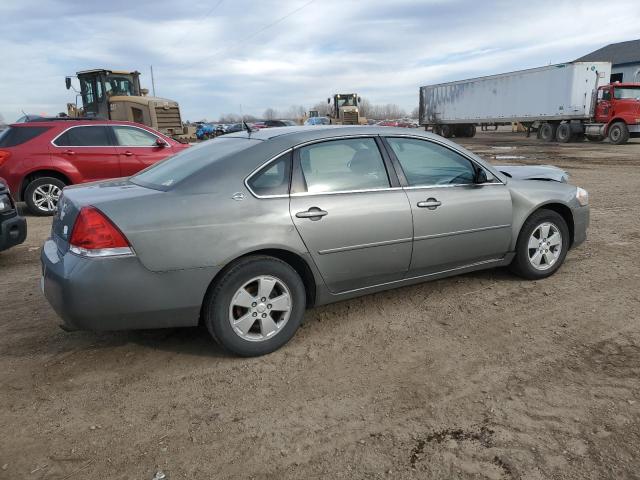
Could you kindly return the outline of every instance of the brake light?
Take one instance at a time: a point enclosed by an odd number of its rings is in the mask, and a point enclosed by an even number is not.
[[[131,255],[133,252],[128,241],[124,235],[101,211],[94,207],[90,206],[82,208],[77,217],[71,233],[70,244],[70,250],[79,255],[90,257],[102,257],[118,255]]]
[[[8,160],[12,153],[6,150],[0,150],[0,167]]]

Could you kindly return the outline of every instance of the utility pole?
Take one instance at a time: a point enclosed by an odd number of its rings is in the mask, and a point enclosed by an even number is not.
[[[153,67],[151,64],[150,68],[151,72],[152,90],[152,94],[155,98],[156,94],[155,89],[155,84],[153,71]]]

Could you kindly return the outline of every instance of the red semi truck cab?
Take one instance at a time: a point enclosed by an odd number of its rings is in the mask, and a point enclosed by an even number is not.
[[[625,143],[630,138],[640,137],[640,83],[625,83],[617,82],[599,87],[597,93],[597,101],[594,114],[594,123],[585,124],[585,134],[589,140],[597,141],[608,137],[611,142],[617,144]]]

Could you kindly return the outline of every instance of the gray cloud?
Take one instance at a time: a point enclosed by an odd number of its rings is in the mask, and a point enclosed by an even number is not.
[[[293,104],[311,105],[338,91],[356,91],[376,103],[397,103],[410,111],[417,102],[418,85],[536,66],[570,60],[608,43],[635,38],[640,17],[640,4],[634,0],[621,0],[603,16],[601,1],[541,0],[531,5],[508,1],[493,2],[429,0],[417,1],[383,1],[297,0],[293,1],[203,0],[180,4],[173,1],[3,1],[0,10],[3,26],[0,41],[4,67],[0,82],[0,111],[8,121],[17,118],[21,111],[53,114],[63,110],[66,103],[75,99],[64,88],[63,77],[86,68],[103,67],[142,70],[144,86],[150,86],[149,65],[155,66],[157,94],[180,101],[185,119],[214,118],[224,112],[242,112],[260,115],[267,107],[287,107]]]

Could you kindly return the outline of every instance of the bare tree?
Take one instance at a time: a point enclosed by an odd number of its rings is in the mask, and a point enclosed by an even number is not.
[[[319,115],[322,116],[326,116],[329,114],[330,110],[329,106],[326,101],[322,102],[318,102],[310,109],[318,111]]]
[[[412,111],[411,113],[411,117],[412,119],[416,119],[419,118],[419,107],[415,107]]]
[[[373,106],[369,100],[363,97],[359,103],[359,112],[360,116],[367,118],[371,117],[372,112],[373,114],[373,110],[372,108]]]
[[[263,116],[265,120],[271,120],[275,119],[278,115],[277,111],[274,109],[270,107],[264,111]]]

